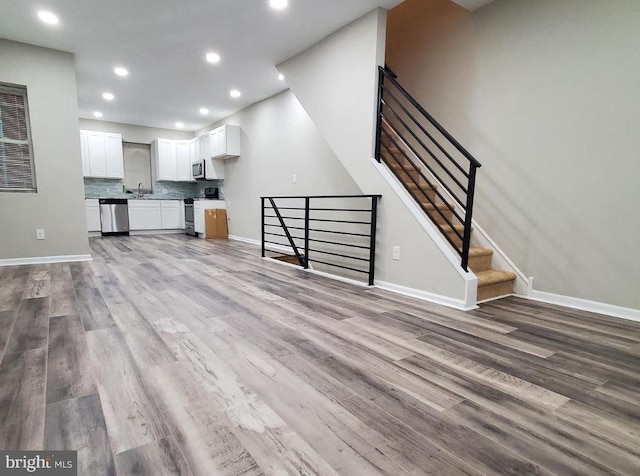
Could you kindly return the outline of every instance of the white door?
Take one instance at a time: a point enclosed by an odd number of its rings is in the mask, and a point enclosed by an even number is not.
[[[106,162],[105,139],[103,133],[99,132],[87,131],[89,162],[89,167],[92,177],[107,177]]]
[[[216,157],[220,155],[222,146],[221,142],[220,129],[215,130],[210,132],[209,135],[210,154],[209,157]]]
[[[105,138],[106,172],[108,178],[123,178],[124,176],[122,138],[120,134],[116,134],[106,133]]]

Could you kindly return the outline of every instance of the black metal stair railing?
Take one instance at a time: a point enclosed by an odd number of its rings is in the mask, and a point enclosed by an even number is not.
[[[307,270],[312,262],[337,268],[359,274],[365,274],[369,285],[374,285],[375,271],[377,219],[377,204],[382,195],[339,195],[337,196],[295,196],[261,197],[262,257],[265,257],[270,245],[276,245],[279,249],[283,247],[291,249],[298,264]]]
[[[379,67],[378,115],[377,124],[376,159],[385,163],[396,175],[405,186],[410,194],[441,231],[444,236],[460,255],[462,268],[467,272],[468,268],[476,174],[481,164],[400,85],[395,74],[387,67]]]

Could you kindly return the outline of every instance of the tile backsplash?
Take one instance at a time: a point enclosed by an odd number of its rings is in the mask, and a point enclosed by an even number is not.
[[[204,189],[210,187],[218,187],[220,190],[220,199],[224,198],[223,188],[224,180],[219,180],[215,181],[199,181],[194,183],[188,182],[153,182],[153,192],[147,191],[143,194],[148,198],[169,199],[200,198],[204,198]],[[132,198],[132,195],[123,191],[123,182],[119,179],[108,179],[86,178],[84,180],[86,198]],[[137,189],[131,191],[137,194]]]

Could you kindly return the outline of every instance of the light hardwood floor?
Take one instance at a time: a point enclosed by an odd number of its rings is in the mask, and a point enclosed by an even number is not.
[[[81,475],[196,475],[315,474],[326,475],[519,474],[640,474],[640,324],[509,297],[466,314],[382,291],[343,284],[260,259],[256,247],[235,242],[211,242],[175,235],[91,240],[94,262],[0,268],[0,449],[77,449]]]

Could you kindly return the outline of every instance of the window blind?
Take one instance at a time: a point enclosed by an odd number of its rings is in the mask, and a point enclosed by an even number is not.
[[[33,163],[33,158],[28,116],[27,95],[26,88],[0,86],[0,190],[30,191],[35,190],[35,177]]]

